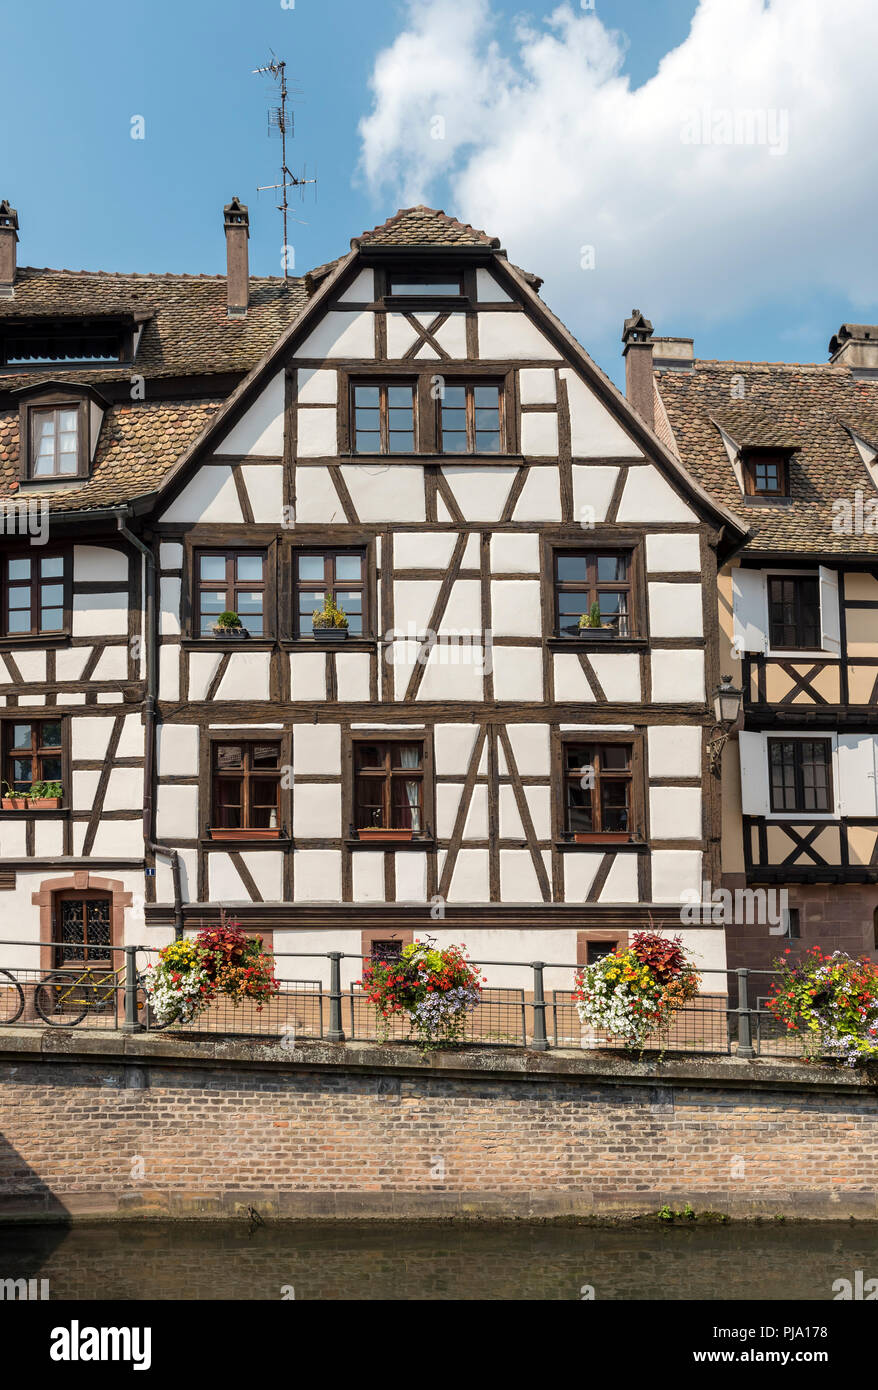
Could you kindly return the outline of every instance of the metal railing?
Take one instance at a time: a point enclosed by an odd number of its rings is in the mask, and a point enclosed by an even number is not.
[[[323,1039],[331,1042],[388,1040],[402,1042],[414,1039],[410,1024],[403,1015],[381,1020],[355,979],[342,984],[343,973],[358,975],[367,957],[338,951],[314,952],[271,951],[281,991],[263,1004],[220,996],[188,1023],[169,1025],[167,1034],[194,1036],[206,1034],[281,1039]],[[92,960],[81,957],[52,968],[0,966],[0,1026],[100,1028],[128,1032],[151,1031],[154,1027],[143,986],[143,969],[159,948],[131,946],[86,948]],[[581,1022],[574,997],[575,976],[581,965],[563,962],[484,960],[474,962],[487,977],[479,1004],[468,1014],[462,1045],[529,1048],[534,1050],[571,1049],[626,1050],[625,1041]],[[763,1003],[775,971],[702,969],[702,992],[675,1013],[666,1032],[646,1039],[646,1053],[793,1057],[801,1054],[801,1040],[789,1035]],[[57,943],[0,939],[0,962],[14,945],[21,954],[50,946],[55,953],[72,950]],[[491,972],[500,969],[526,973],[527,984],[501,985],[491,982]],[[283,975],[285,961],[308,961],[301,978]],[[556,984],[546,990],[546,972],[552,972]],[[356,962],[354,971],[345,971],[345,963]],[[567,978],[562,986],[557,983],[558,972]],[[323,961],[323,971],[309,963]]]

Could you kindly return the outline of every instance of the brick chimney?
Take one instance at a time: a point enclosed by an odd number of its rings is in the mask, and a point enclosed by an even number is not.
[[[16,249],[18,238],[18,212],[5,200],[0,200],[0,298],[13,298],[17,256]]]
[[[248,208],[235,196],[230,203],[224,207],[224,221],[227,255],[227,313],[230,318],[245,317],[248,309],[249,295],[249,276],[248,253],[249,225]]]
[[[829,342],[830,363],[849,367],[853,375],[867,380],[878,376],[878,326],[844,323]]]
[[[622,339],[626,370],[626,395],[629,402],[648,426],[653,430],[655,422],[654,404],[652,323],[638,310],[634,309],[631,316],[624,322]]]

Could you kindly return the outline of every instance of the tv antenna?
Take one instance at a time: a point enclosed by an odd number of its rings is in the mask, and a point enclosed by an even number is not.
[[[283,266],[284,278],[288,280],[288,260],[287,256],[288,238],[288,190],[318,183],[316,178],[308,178],[306,168],[301,178],[294,174],[287,165],[286,154],[287,136],[294,137],[294,116],[288,109],[289,90],[286,79],[286,62],[279,60],[271,49],[271,60],[268,64],[253,70],[253,74],[269,74],[277,84],[280,104],[270,109],[268,115],[268,134],[277,129],[281,140],[281,183],[257,186],[257,192],[280,190],[282,197],[277,206],[283,217]],[[300,89],[293,88],[293,95],[300,95]]]

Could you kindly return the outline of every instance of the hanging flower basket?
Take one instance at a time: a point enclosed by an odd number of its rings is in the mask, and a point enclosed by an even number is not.
[[[866,958],[856,959],[839,950],[828,956],[815,946],[795,962],[786,960],[789,950],[774,964],[782,979],[772,985],[768,1009],[789,1034],[801,1042],[803,1056],[828,1056],[843,1060],[851,1067],[878,1057],[878,965]]]
[[[195,940],[176,941],[160,951],[157,964],[148,966],[145,974],[144,987],[158,1024],[189,1023],[221,995],[236,1005],[247,998],[256,1002],[257,1011],[261,1011],[264,1003],[279,992],[279,983],[274,976],[272,958],[262,951],[262,938],[248,937],[233,925],[222,924],[219,928],[201,930]]]
[[[649,1039],[665,1044],[676,1013],[697,993],[700,981],[691,957],[683,946],[681,937],[667,938],[656,932],[634,933],[631,945],[577,971],[574,998],[581,1023],[622,1040],[626,1047],[643,1052]]]
[[[437,950],[429,939],[404,945],[400,959],[388,961],[371,960],[366,963],[360,984],[376,1012],[381,1040],[386,1041],[390,1021],[396,1014],[408,1018],[413,1036],[426,1048],[461,1042],[464,1036],[467,1015],[480,1003],[483,979],[467,959],[464,948],[455,946]]]

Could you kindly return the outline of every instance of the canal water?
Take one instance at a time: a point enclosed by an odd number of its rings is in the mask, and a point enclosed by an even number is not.
[[[582,1300],[833,1300],[835,1281],[878,1278],[878,1224],[660,1225],[651,1221],[611,1227],[526,1225],[350,1224],[269,1223],[253,1228],[242,1222],[134,1222],[0,1227],[0,1277],[47,1279],[49,1299],[200,1300]]]

